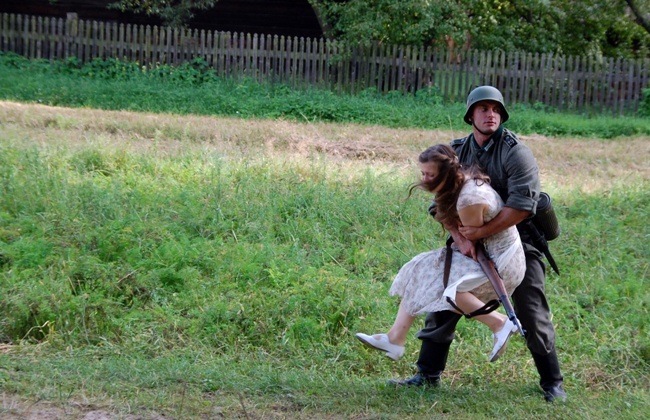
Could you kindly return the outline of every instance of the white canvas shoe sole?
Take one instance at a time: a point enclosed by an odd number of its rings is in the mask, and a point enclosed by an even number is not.
[[[386,334],[378,334],[379,339],[376,339],[375,337],[361,333],[358,333],[354,336],[359,339],[362,343],[368,347],[381,351],[385,352],[385,355],[393,360],[397,360],[401,358],[404,354],[405,348],[402,346],[395,345],[391,343]]]

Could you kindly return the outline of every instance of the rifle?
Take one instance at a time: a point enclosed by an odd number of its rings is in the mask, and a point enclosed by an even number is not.
[[[515,325],[523,337],[525,337],[525,331],[522,326],[516,315],[514,308],[511,303],[506,290],[502,279],[497,270],[494,262],[489,258],[482,242],[476,242],[476,253],[478,261],[493,287],[497,295],[498,299],[504,307],[506,313],[511,322]]]

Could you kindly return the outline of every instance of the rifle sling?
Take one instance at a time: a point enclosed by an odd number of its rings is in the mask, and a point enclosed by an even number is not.
[[[471,318],[477,316],[487,314],[497,309],[500,304],[498,300],[494,299],[488,302],[482,307],[470,313],[466,313],[456,305],[454,301],[450,297],[446,297],[447,302],[458,312],[467,318]],[[443,279],[443,284],[445,289],[447,288],[449,279],[453,252],[450,245],[453,243],[453,239],[450,235],[446,243],[445,256]]]

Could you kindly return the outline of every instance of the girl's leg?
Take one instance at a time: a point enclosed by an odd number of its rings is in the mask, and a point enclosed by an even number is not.
[[[488,326],[493,332],[494,343],[493,348],[489,356],[489,361],[494,362],[502,355],[506,348],[509,337],[517,331],[515,325],[504,315],[496,311],[493,311],[485,315],[474,316],[474,318]],[[469,313],[483,306],[483,302],[468,292],[460,292],[456,294],[456,303],[458,307],[465,312]]]
[[[410,315],[403,307],[400,303],[396,317],[392,326],[387,335],[391,343],[396,345],[403,346],[406,342],[407,335],[410,329],[416,318],[417,317]]]
[[[482,307],[484,303],[472,294],[469,292],[458,292],[456,295],[456,305],[466,313],[470,313]],[[499,331],[503,328],[507,318],[506,316],[496,311],[493,311],[487,314],[476,316],[473,318],[486,325],[495,333]]]
[[[387,334],[376,334],[371,336],[363,333],[356,333],[355,335],[362,343],[371,348],[385,352],[386,356],[396,361],[403,356],[406,339],[407,334],[416,317],[410,315],[400,304],[397,315],[391,328]]]

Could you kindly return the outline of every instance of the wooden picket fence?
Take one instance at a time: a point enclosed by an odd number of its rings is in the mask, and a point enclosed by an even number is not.
[[[83,63],[98,58],[114,58],[137,62],[148,69],[164,64],[174,66],[201,58],[222,77],[253,78],[261,82],[280,83],[297,88],[319,87],[352,94],[369,89],[385,92],[394,91],[413,94],[423,91],[442,95],[446,101],[463,101],[473,87],[486,84],[495,86],[503,92],[507,103],[542,104],[563,111],[594,113],[610,112],[619,115],[636,113],[642,96],[642,90],[648,87],[649,60],[563,56],[550,54],[535,54],[507,51],[443,50],[431,48],[374,44],[370,47],[347,47],[333,40],[222,32],[80,20],[73,16],[69,19],[9,14],[0,14],[0,51],[17,53],[31,59],[55,60],[76,57]]]

